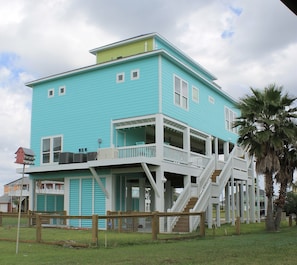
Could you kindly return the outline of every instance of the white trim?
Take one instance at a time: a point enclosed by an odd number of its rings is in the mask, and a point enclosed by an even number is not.
[[[66,93],[66,86],[64,85],[62,86],[60,86],[59,89],[59,96],[65,95]]]
[[[174,105],[179,107],[185,110],[189,110],[189,85],[188,81],[187,81],[175,74],[173,74],[173,95]],[[180,89],[179,93],[176,93],[175,87],[176,83],[175,84],[176,78],[180,80]],[[176,97],[175,99],[176,94],[179,94],[180,100],[179,104],[177,103],[176,102]],[[186,95],[185,97],[185,92],[183,89],[183,84],[186,84]],[[183,104],[183,99],[186,98],[186,108]]]
[[[48,98],[50,98],[54,97],[55,92],[54,94],[55,91],[54,88],[50,88],[49,90],[48,88]]]
[[[199,103],[199,88],[195,87],[197,86],[192,85],[192,101],[196,103]],[[197,92],[197,99],[194,98],[194,90],[198,91]]]
[[[117,73],[116,76],[116,83],[123,83],[125,80],[125,73],[123,72],[119,73]]]
[[[133,69],[135,70],[131,70],[130,76],[131,80],[136,80],[140,78],[140,73],[139,69]],[[134,73],[136,73],[136,77],[134,77]]]
[[[61,148],[60,152],[63,152],[63,135],[52,135],[54,136],[49,136],[41,137],[40,148],[40,165],[49,165],[58,164],[58,160],[57,162],[54,162],[54,158],[53,143],[53,139],[56,138],[61,138]],[[43,153],[44,155],[43,148],[43,140],[45,140],[46,139],[50,139],[49,156],[49,161],[48,163],[44,163],[43,160]]]

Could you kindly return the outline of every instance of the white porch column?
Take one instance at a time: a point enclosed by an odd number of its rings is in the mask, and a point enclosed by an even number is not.
[[[244,197],[245,197],[244,194],[243,187],[243,183],[242,180],[239,184],[239,189],[240,193],[239,191],[240,199],[240,217],[242,223],[244,220],[244,200],[245,202]]]
[[[231,178],[231,204],[232,220],[232,225],[235,225],[235,203],[234,188],[234,177],[232,173]]]
[[[112,211],[114,202],[114,195],[113,188],[115,188],[114,180],[113,182],[114,177],[113,175],[109,175],[104,179],[106,180],[105,187],[105,188],[108,192],[110,196],[106,197],[106,211],[110,210],[111,211]],[[96,181],[96,180],[93,176],[95,183]]]
[[[29,202],[29,210],[33,211],[37,210],[35,209],[36,201],[36,181],[34,179],[30,178],[29,179],[29,199],[30,197]]]
[[[256,192],[257,194],[257,210],[256,208],[257,212],[258,222],[262,221],[261,220],[260,211],[260,194],[259,179],[259,175],[257,174]],[[264,192],[265,204],[265,215],[266,213],[266,197]]]
[[[245,181],[246,191],[246,214],[247,218],[246,223],[249,224],[250,222],[250,186],[248,185],[248,181]]]
[[[183,148],[187,153],[187,160],[188,164],[190,160],[190,148],[191,150],[190,145],[190,128],[188,127],[186,127],[183,132]]]
[[[219,146],[218,139],[216,136],[214,144],[215,146],[215,168],[218,169],[219,152]]]
[[[156,183],[157,189],[159,193],[159,197],[156,193],[155,196],[155,210],[161,212],[165,212],[165,203],[164,196],[165,198],[164,190],[165,192],[164,187],[165,181],[164,172],[162,169],[162,167],[158,167],[156,170]],[[159,226],[160,232],[164,232],[165,230],[164,223],[165,225],[164,218],[165,217],[161,217],[159,220]]]
[[[236,188],[236,217],[240,217],[240,203],[239,188],[239,183],[237,180],[235,184]]]
[[[139,181],[139,212],[145,212],[145,178],[140,178]],[[141,227],[145,227],[145,218],[139,218],[139,223],[143,226]]]
[[[230,189],[229,185],[230,187],[230,182],[228,181],[225,187],[225,220],[228,224],[230,221]]]
[[[250,192],[250,208],[251,218],[251,222],[255,223],[256,222],[255,213],[256,196],[256,192],[255,181],[258,186],[258,182],[256,182],[255,172],[254,166],[254,162],[251,162],[250,168],[252,172],[252,182]]]
[[[212,138],[210,135],[206,140],[205,144],[206,156],[211,156],[212,152]]]
[[[220,203],[216,204],[216,223],[217,227],[220,227],[221,226],[220,217]]]
[[[156,148],[156,157],[161,160],[163,158],[163,154],[164,136],[164,124],[163,115],[161,114],[156,114],[155,134]]]
[[[208,228],[212,228],[213,220],[213,211],[212,206],[213,206],[210,198],[207,210],[207,216],[208,216],[207,218]]]
[[[132,187],[130,183],[126,181],[126,191],[127,189],[126,198],[126,209],[124,210],[128,211],[131,211],[132,209]]]
[[[140,212],[144,212],[145,210],[145,178],[140,178],[139,181],[139,210]]]
[[[224,161],[227,161],[229,157],[230,149],[230,147],[229,142],[224,142],[223,149],[224,147]]]

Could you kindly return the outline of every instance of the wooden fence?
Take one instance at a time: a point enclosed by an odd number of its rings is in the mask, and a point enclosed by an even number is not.
[[[36,229],[36,242],[41,244],[42,240],[42,228],[51,226],[52,227],[58,227],[54,224],[51,225],[49,220],[53,220],[57,219],[62,220],[63,225],[59,225],[59,227],[66,227],[67,220],[75,219],[84,220],[91,220],[92,226],[90,229],[92,232],[92,236],[91,243],[94,247],[98,245],[98,226],[99,220],[106,220],[106,229],[113,229],[116,222],[117,224],[117,228],[119,232],[123,232],[122,226],[123,220],[129,218],[132,220],[136,220],[140,218],[151,218],[151,228],[152,240],[158,240],[159,228],[159,221],[160,217],[187,216],[199,215],[200,217],[199,236],[205,236],[205,212],[192,212],[188,213],[172,212],[169,213],[165,212],[155,212],[141,213],[137,212],[129,213],[120,213],[115,214],[114,212],[107,215],[77,216],[71,216],[65,215],[65,212],[56,213],[42,213],[31,212],[20,215],[23,218],[28,218],[28,226],[35,225]],[[2,213],[0,211],[0,227],[2,224],[2,217],[14,217],[18,218],[16,214]],[[132,223],[132,227],[134,227],[133,222]]]

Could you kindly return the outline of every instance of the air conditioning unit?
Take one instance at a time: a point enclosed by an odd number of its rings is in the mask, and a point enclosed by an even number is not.
[[[101,159],[110,159],[117,158],[118,156],[118,151],[114,148],[101,148],[103,149],[98,149],[98,154],[97,158],[98,160]]]
[[[87,155],[87,161],[92,161],[97,160],[97,152],[88,152]]]
[[[73,163],[73,153],[69,152],[61,152],[59,155],[59,164],[66,164]]]
[[[73,158],[73,162],[76,163],[80,163],[87,162],[87,154],[85,153],[74,153]]]

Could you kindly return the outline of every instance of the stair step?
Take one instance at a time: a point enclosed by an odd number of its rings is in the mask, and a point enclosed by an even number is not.
[[[173,232],[189,232],[189,216],[180,216],[173,229]],[[189,212],[195,205],[198,200],[198,198],[196,197],[191,197],[184,209],[183,212]]]
[[[217,176],[219,176],[222,170],[215,170],[212,175],[211,178],[212,182],[216,182]]]

